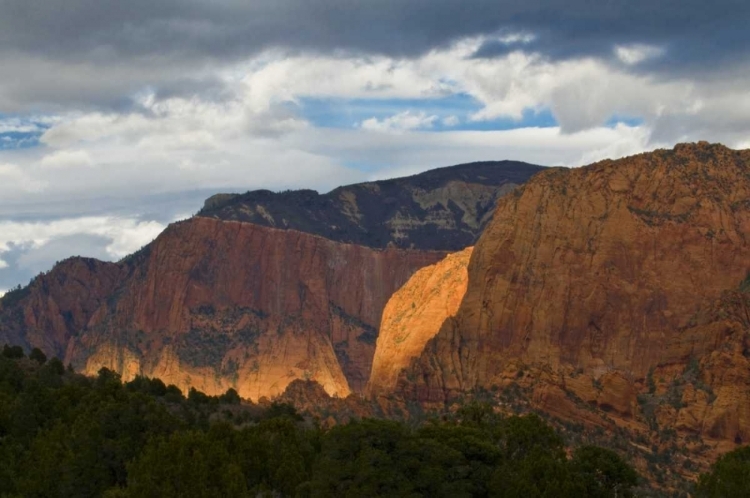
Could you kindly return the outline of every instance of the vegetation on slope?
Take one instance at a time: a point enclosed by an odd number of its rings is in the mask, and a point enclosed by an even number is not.
[[[322,431],[314,421],[302,419],[290,405],[271,404],[263,407],[242,402],[233,390],[215,398],[193,390],[185,398],[179,390],[158,380],[139,378],[124,384],[117,374],[103,368],[95,379],[76,374],[56,359],[48,361],[39,351],[26,358],[20,348],[5,348],[0,358],[0,497],[106,496],[113,497],[312,496],[629,496],[638,478],[633,469],[611,450],[588,446],[578,447],[569,458],[559,435],[537,416],[501,417],[488,405],[476,403],[466,405],[453,416],[415,428],[393,421],[361,420]]]

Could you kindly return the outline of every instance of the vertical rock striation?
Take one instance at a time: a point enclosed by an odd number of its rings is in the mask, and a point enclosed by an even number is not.
[[[363,390],[369,374],[382,310],[390,296],[417,270],[442,258],[445,253],[394,249],[379,250],[337,242],[291,230],[278,230],[251,224],[198,217],[170,226],[148,249],[117,265],[76,259],[66,262],[31,285],[12,313],[4,308],[2,316],[23,315],[23,320],[4,326],[5,333],[24,337],[28,346],[38,346],[93,375],[103,366],[121,372],[127,379],[137,374],[157,376],[184,389],[193,387],[217,394],[233,386],[244,397],[253,399],[280,394],[293,379],[317,380],[331,395],[343,396]]]
[[[469,286],[455,319],[448,320],[422,353],[400,377],[398,392],[421,401],[442,401],[461,391],[503,384],[522,365],[544,371],[566,390],[578,393],[600,407],[628,417],[638,410],[636,394],[645,391],[649,374],[669,379],[687,374],[689,365],[696,365],[696,383],[713,392],[710,406],[701,404],[704,395],[676,390],[687,406],[670,415],[686,427],[717,438],[750,441],[750,370],[748,366],[748,336],[747,293],[737,289],[750,270],[750,151],[738,151],[700,142],[571,170],[555,169],[540,173],[513,194],[501,199],[493,218],[476,245],[469,267]],[[588,379],[588,389],[580,388],[581,379]]]

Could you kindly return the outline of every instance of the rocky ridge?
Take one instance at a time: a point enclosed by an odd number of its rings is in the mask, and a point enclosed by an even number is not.
[[[677,430],[682,439],[694,436],[729,444],[750,441],[750,374],[748,288],[745,277],[750,269],[750,151],[736,151],[720,146],[700,142],[571,170],[555,169],[539,174],[515,193],[501,200],[493,218],[476,245],[468,268],[469,286],[458,311],[400,375],[396,394],[426,404],[443,403],[475,389],[500,390],[515,385],[523,388],[534,406],[562,419],[617,424],[649,431]]]
[[[92,375],[104,366],[122,374],[126,380],[136,375],[156,376],[185,390],[193,387],[215,395],[234,387],[242,396],[253,400],[280,394],[292,380],[317,381],[328,394],[342,397],[363,391],[369,377],[382,311],[388,299],[414,272],[445,257],[441,247],[473,242],[488,219],[497,198],[541,168],[521,163],[505,162],[470,164],[436,170],[406,178],[343,187],[323,196],[308,190],[282,193],[254,192],[239,196],[221,194],[208,200],[200,216],[170,226],[155,242],[117,264],[72,257],[25,287],[0,299],[0,341],[39,348]],[[345,230],[338,230],[342,219],[357,220]],[[419,250],[398,248],[418,246]]]
[[[332,240],[379,248],[390,246],[428,250],[458,251],[473,244],[491,217],[497,200],[545,168],[520,162],[502,161],[473,163],[436,169],[408,177],[343,186],[323,195],[311,190],[301,190],[276,193],[265,190],[253,191],[242,194],[219,194],[208,199],[198,215],[218,219],[251,222],[255,224],[283,229],[292,229],[325,237]]]
[[[362,390],[369,374],[381,313],[386,301],[415,271],[442,258],[445,253],[391,248],[380,250],[330,241],[310,234],[199,217],[170,226],[148,249],[119,264],[73,258],[35,280],[16,302],[3,299],[0,310],[3,338],[21,338],[27,347],[38,347],[87,373],[94,374],[103,367],[119,372],[126,380],[139,374],[160,378],[185,390],[193,387],[215,395],[233,387],[244,397],[255,400],[280,394],[293,379],[317,380],[329,394],[344,397],[354,390]]]

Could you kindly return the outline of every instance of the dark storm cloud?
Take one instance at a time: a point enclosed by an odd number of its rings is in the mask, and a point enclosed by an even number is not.
[[[664,44],[677,57],[670,57],[671,64],[720,59],[748,51],[747,23],[750,19],[750,3],[743,0],[700,1],[526,0],[392,0],[370,1],[334,0],[206,0],[0,0],[0,46],[2,50],[60,59],[84,59],[108,64],[121,58],[191,59],[195,61],[242,57],[271,46],[326,51],[341,49],[410,57],[464,36],[490,33],[500,30],[526,31],[538,35],[531,46],[556,59],[609,52],[614,44],[635,43]],[[487,56],[508,50],[503,44],[487,45],[480,54]]]

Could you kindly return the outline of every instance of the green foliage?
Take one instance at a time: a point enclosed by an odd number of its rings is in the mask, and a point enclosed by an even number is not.
[[[237,391],[233,388],[229,388],[226,393],[218,397],[220,403],[235,405],[241,404],[241,399]]]
[[[3,347],[2,355],[7,358],[12,359],[17,359],[25,357],[23,349],[19,346],[10,346],[6,344]]]
[[[701,475],[696,490],[696,496],[708,498],[731,497],[750,496],[750,459],[750,445],[733,451],[722,456],[711,468],[710,472]]]
[[[581,496],[585,496],[593,498],[614,496],[626,498],[633,496],[631,490],[637,483],[638,477],[635,471],[612,450],[591,446],[582,446],[575,451],[571,463],[573,473],[576,478],[576,484],[582,488]]]
[[[740,291],[743,292],[750,293],[750,271],[748,271],[747,275],[744,280],[740,283]]]
[[[36,348],[33,348],[29,356],[30,359],[35,361],[42,365],[47,362],[47,357],[40,349],[35,347]]]
[[[188,333],[183,335],[176,346],[176,351],[179,359],[189,365],[197,367],[206,367],[220,365],[225,355],[231,346],[231,339],[225,334],[211,330],[191,329]]]
[[[384,420],[357,420],[324,432],[304,418],[290,404],[276,403],[264,408],[241,401],[234,388],[217,397],[191,389],[186,399],[179,390],[156,379],[138,377],[124,384],[118,374],[103,367],[94,379],[67,371],[56,358],[43,363],[4,356],[0,356],[0,497],[203,497],[296,496],[304,497],[419,496],[442,497],[629,496],[636,479],[635,472],[615,454],[599,448],[583,447],[568,460],[561,437],[537,415],[505,417],[497,414],[489,403],[469,402],[448,419],[416,427]]]

